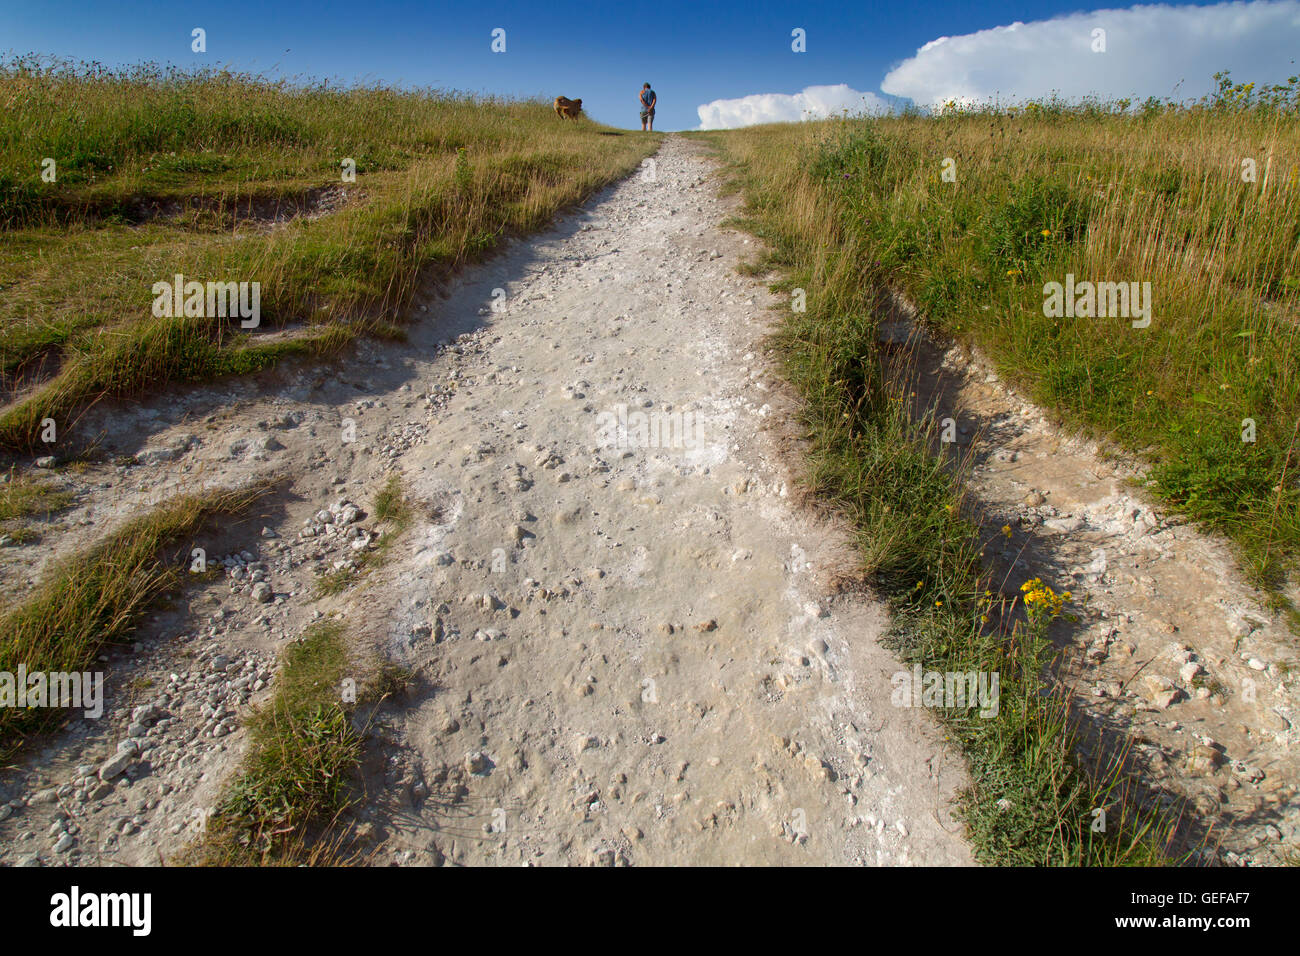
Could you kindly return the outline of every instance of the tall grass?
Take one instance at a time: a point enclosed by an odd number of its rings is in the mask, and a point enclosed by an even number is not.
[[[314,625],[283,653],[273,698],[249,720],[250,745],[238,773],[226,788],[206,826],[204,835],[179,861],[193,865],[290,865],[335,863],[336,841],[326,833],[347,806],[361,754],[361,738],[352,725],[350,704],[343,700],[342,683],[348,672],[348,653],[343,628],[336,620]]]
[[[1005,596],[984,570],[981,533],[964,498],[962,470],[941,462],[933,416],[911,420],[906,383],[892,376],[878,345],[878,316],[892,291],[904,292],[939,330],[980,345],[1003,374],[1072,425],[1094,431],[1149,459],[1151,489],[1171,507],[1232,538],[1256,582],[1277,587],[1292,564],[1300,538],[1297,436],[1300,408],[1296,323],[1300,289],[1300,143],[1292,91],[1263,102],[1229,83],[1214,100],[1190,107],[1047,103],[870,120],[853,119],[702,134],[729,162],[734,184],[746,194],[744,226],[767,240],[771,252],[758,267],[779,269],[778,291],[804,290],[806,312],[790,311],[777,337],[789,377],[805,398],[812,489],[844,510],[857,526],[865,565],[896,608],[889,644],[927,670],[1000,673],[1003,708],[996,720],[948,710],[944,717],[965,750],[973,778],[960,806],[978,859],[998,864],[1158,864],[1178,859],[1194,832],[1142,791],[1121,741],[1110,750],[1082,737],[1046,634],[1069,603],[1042,581]],[[1045,283],[1064,282],[1068,272],[1079,280],[1151,282],[1154,304],[1151,326],[1134,329],[1129,317],[1056,319],[1044,314]],[[1254,419],[1254,442],[1242,441],[1243,419]],[[1256,159],[1257,178],[1241,177],[1247,158]],[[1095,829],[1098,809],[1106,810],[1106,829]]]
[[[147,65],[116,71],[92,65],[46,64],[28,56],[0,65],[0,256],[0,284],[9,307],[0,323],[0,381],[11,402],[0,413],[0,447],[31,448],[46,416],[69,428],[76,410],[98,397],[136,395],[174,383],[260,370],[290,354],[338,350],[358,332],[391,331],[394,316],[410,304],[421,276],[435,277],[487,254],[506,236],[539,229],[561,209],[632,170],[659,140],[606,129],[588,121],[562,124],[545,104],[443,92],[295,84],[222,71],[184,71]],[[260,282],[262,326],[252,333],[219,319],[154,319],[151,286],[178,273],[196,280]],[[330,186],[348,190],[342,205],[322,216],[299,216],[275,228],[258,220],[259,203],[311,211],[313,198]],[[298,341],[260,343],[258,333],[288,326],[300,330]],[[56,182],[41,180],[44,159],[55,160]],[[355,183],[344,182],[345,161],[355,165]]]
[[[31,672],[83,671],[91,667],[103,647],[126,638],[155,599],[180,584],[193,535],[211,518],[241,514],[267,490],[261,486],[248,489],[181,496],[128,523],[89,549],[67,559],[50,569],[32,594],[0,612],[0,672],[16,673],[20,666]],[[49,729],[59,718],[60,711],[50,708],[0,708],[0,753],[15,749],[28,734]]]
[[[790,272],[779,286],[804,288],[809,294],[807,312],[790,314],[777,337],[787,374],[805,398],[804,415],[810,438],[808,479],[810,490],[840,507],[857,529],[864,569],[892,602],[896,617],[886,640],[908,666],[918,662],[925,671],[999,674],[1001,710],[995,719],[980,717],[975,706],[942,712],[969,761],[973,783],[959,805],[977,857],[981,862],[1009,865],[1150,865],[1164,862],[1171,827],[1142,809],[1117,762],[1089,768],[1078,760],[1067,698],[1059,692],[1045,694],[1044,676],[1055,663],[1046,631],[1060,610],[1048,615],[1026,614],[1018,598],[1004,598],[983,570],[981,558],[985,545],[963,494],[962,477],[934,453],[939,433],[933,415],[916,424],[909,415],[905,395],[884,371],[872,315],[877,295],[852,266],[861,259],[851,241],[842,248],[824,244],[814,228],[802,243],[786,243],[774,262]],[[776,178],[761,185],[749,182],[756,195],[792,197],[793,181]],[[811,226],[824,207],[795,200],[790,205]],[[1108,811],[1110,831],[1098,834],[1091,829],[1097,807]]]
[[[1153,108],[1136,115],[1113,108],[1043,104],[830,124],[762,133],[768,149],[791,149],[807,167],[808,188],[836,210],[832,235],[859,248],[862,281],[886,284],[909,295],[927,320],[986,349],[1002,374],[1074,426],[1092,431],[1147,457],[1151,489],[1170,507],[1233,539],[1254,582],[1279,588],[1300,547],[1300,136],[1294,108],[1251,108],[1230,85],[1218,100],[1189,109]],[[1069,273],[1078,280],[1151,283],[1151,326],[1137,329],[1124,317],[1064,318],[1045,314],[1045,283],[1065,283]]]

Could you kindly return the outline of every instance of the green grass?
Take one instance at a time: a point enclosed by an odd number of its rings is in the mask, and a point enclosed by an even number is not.
[[[412,508],[404,493],[400,474],[394,473],[388,477],[375,498],[373,506],[373,516],[378,521],[390,522],[399,527],[405,527],[412,515]]]
[[[177,861],[191,866],[336,865],[356,862],[360,856],[339,823],[356,798],[363,737],[354,724],[357,705],[371,705],[403,693],[414,677],[410,670],[386,660],[374,659],[361,669],[352,661],[345,628],[337,619],[315,624],[284,651],[272,700],[257,710],[248,725],[250,745],[238,772],[226,787],[201,836]],[[344,696],[344,681],[354,680],[355,701]]]
[[[341,814],[351,805],[355,772],[361,757],[361,736],[352,725],[355,703],[373,703],[402,692],[414,676],[407,669],[386,661],[373,662],[362,676],[350,660],[344,627],[336,620],[315,625],[284,652],[273,699],[249,723],[250,747],[238,774],[227,787],[200,840],[178,860],[189,865],[332,865],[353,859],[337,826]],[[415,512],[397,474],[391,474],[375,496],[371,517],[386,525],[376,549],[360,557],[357,570],[327,573],[317,583],[318,594],[340,593],[369,570],[381,563],[396,537],[408,526]],[[355,680],[356,700],[345,700],[342,691],[345,677]]]
[[[538,230],[559,211],[634,169],[659,138],[625,135],[585,120],[562,124],[546,104],[439,92],[367,87],[298,86],[225,71],[189,72],[146,65],[115,71],[93,66],[47,65],[23,57],[0,65],[0,170],[0,287],[8,307],[0,325],[0,382],[9,404],[0,409],[0,448],[33,449],[44,417],[55,419],[61,436],[75,433],[76,412],[100,398],[139,396],[171,385],[260,371],[290,356],[336,353],[358,334],[395,334],[394,318],[410,305],[418,285],[490,254],[505,237]],[[152,285],[178,273],[190,280],[260,282],[262,326],[250,332],[227,320],[154,318]],[[276,200],[299,209],[328,186],[348,190],[342,206],[318,218],[299,217],[272,229],[257,216]],[[290,342],[262,342],[258,334],[288,327],[297,331]],[[55,159],[56,181],[42,181],[43,159]],[[355,162],[355,183],[343,182],[345,159]]]
[[[966,756],[972,780],[959,805],[976,857],[984,863],[1030,865],[1151,865],[1180,862],[1188,850],[1177,810],[1159,809],[1134,772],[1123,740],[1099,744],[1071,708],[1069,692],[1051,679],[1060,663],[1048,634],[1069,603],[1046,614],[989,580],[973,502],[965,501],[963,465],[941,459],[933,413],[917,423],[908,411],[906,382],[892,377],[877,342],[878,316],[891,291],[903,291],[940,332],[980,345],[1006,377],[1067,422],[1148,458],[1151,489],[1166,506],[1233,540],[1253,581],[1278,588],[1293,569],[1300,539],[1297,434],[1300,429],[1300,281],[1300,136],[1294,122],[1296,102],[1226,102],[1226,97],[1192,107],[1149,106],[1137,115],[1092,103],[764,127],[699,135],[720,153],[747,202],[742,225],[767,241],[769,251],[752,269],[776,269],[778,292],[806,291],[806,312],[788,311],[776,338],[787,376],[803,395],[811,489],[847,513],[857,530],[865,570],[892,602],[896,618],[887,643],[926,670],[999,673],[1002,711],[992,720],[969,711],[942,712]],[[1081,279],[1152,282],[1152,325],[1133,329],[1129,318],[1055,319],[1044,314],[1045,285],[1071,272]],[[1240,181],[1240,159],[1259,155],[1260,182]],[[1255,442],[1240,440],[1245,417],[1255,420]],[[956,160],[957,183],[942,178],[946,158]],[[1094,830],[1097,809],[1106,810],[1106,830]]]
[[[967,756],[974,785],[962,798],[960,810],[979,861],[1005,865],[1147,865],[1162,862],[1165,837],[1151,816],[1134,810],[1115,766],[1094,772],[1077,760],[1064,697],[1040,694],[1043,674],[1053,662],[1044,621],[1027,621],[1016,602],[996,597],[980,563],[983,542],[964,505],[961,477],[933,453],[938,430],[932,417],[917,425],[908,417],[901,395],[891,394],[882,372],[873,322],[845,318],[844,307],[857,298],[852,314],[866,315],[872,293],[854,284],[853,255],[811,245],[788,264],[797,272],[784,282],[811,287],[810,258],[837,277],[836,306],[792,313],[778,337],[787,375],[806,398],[805,419],[810,438],[808,481],[812,491],[843,509],[857,530],[865,570],[894,604],[895,622],[886,641],[907,665],[920,661],[926,671],[999,673],[1001,710],[995,719],[980,718],[973,709],[942,714]],[[1108,809],[1109,833],[1092,833],[1093,808]]]
[[[1227,86],[1220,99],[1189,109],[1154,109],[1133,116],[1108,107],[1031,104],[1024,108],[827,123],[748,134],[791,152],[806,169],[798,196],[767,195],[755,211],[789,219],[773,231],[798,231],[799,204],[823,203],[836,211],[824,224],[836,241],[858,249],[862,281],[899,289],[942,331],[980,346],[996,363],[999,372],[1071,426],[1118,443],[1149,461],[1149,488],[1167,507],[1232,540],[1252,581],[1265,588],[1282,588],[1300,553],[1300,148],[1294,98],[1277,107],[1239,106],[1239,87]],[[1136,329],[1123,317],[1065,318],[1044,314],[1044,283],[1065,282],[1067,273],[1082,279],[1150,282],[1152,324]],[[1242,158],[1257,158],[1257,182],[1242,182]],[[944,160],[953,160],[956,181],[944,180]],[[829,294],[815,283],[809,297]]]
[[[265,486],[252,489],[181,496],[130,522],[92,547],[61,562],[48,571],[34,592],[14,605],[0,609],[0,671],[15,673],[21,665],[28,671],[84,671],[92,668],[103,647],[126,639],[155,600],[180,585],[194,536],[214,517],[240,515],[267,490]],[[0,709],[0,752],[13,752],[31,734],[49,730],[63,715],[54,708],[4,709]]]
[[[361,737],[352,726],[352,705],[343,699],[343,682],[350,672],[343,625],[331,620],[314,626],[284,652],[272,701],[257,711],[249,723],[249,747],[240,769],[209,818],[203,836],[180,860],[191,865],[289,865],[337,862],[333,853],[338,847],[324,835],[349,803],[353,779],[361,754]]]

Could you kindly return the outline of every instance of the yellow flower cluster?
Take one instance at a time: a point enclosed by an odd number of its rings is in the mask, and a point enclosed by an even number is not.
[[[1045,584],[1037,577],[1024,582],[1020,589],[1024,595],[1024,603],[1031,618],[1043,618],[1050,621],[1059,616],[1065,604],[1073,598],[1069,590],[1058,594],[1049,586]]]

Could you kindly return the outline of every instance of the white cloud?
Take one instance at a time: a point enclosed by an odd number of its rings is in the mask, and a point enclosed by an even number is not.
[[[1002,101],[1041,98],[1055,93],[1068,100],[1095,93],[1103,98],[1197,97],[1213,87],[1212,73],[1228,69],[1236,82],[1280,83],[1298,71],[1293,61],[1300,52],[1300,0],[1257,1],[1203,7],[1156,5],[1074,14],[1027,24],[1019,22],[967,35],[935,39],[888,73],[880,87],[887,94],[910,98],[919,105],[988,100],[996,95]],[[1105,30],[1105,52],[1093,52],[1095,28]]]
[[[757,94],[735,99],[720,99],[697,107],[700,123],[699,129],[705,130],[734,128],[764,123],[785,122],[824,118],[848,110],[850,114],[885,111],[888,106],[874,93],[857,91],[844,84],[823,86],[811,86],[796,94]]]

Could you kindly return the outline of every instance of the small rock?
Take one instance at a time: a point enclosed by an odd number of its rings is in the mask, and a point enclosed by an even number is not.
[[[1153,695],[1152,702],[1156,707],[1162,710],[1166,709],[1178,701],[1182,696],[1182,692],[1175,688],[1163,691],[1161,691]]]
[[[1188,773],[1201,776],[1208,776],[1213,774],[1216,768],[1214,761],[1202,756],[1193,756],[1187,760],[1186,766]]]
[[[1240,761],[1234,761],[1232,765],[1233,775],[1253,784],[1262,781],[1265,777],[1264,772],[1257,767],[1252,765],[1247,765]]]
[[[101,765],[99,771],[99,776],[102,781],[107,781],[113,779],[123,772],[135,758],[135,753],[130,750],[120,750]]]
[[[1168,690],[1172,688],[1172,683],[1169,679],[1159,675],[1148,675],[1143,678],[1143,682],[1146,686],[1151,696]]]
[[[1198,758],[1208,761],[1212,766],[1217,767],[1225,761],[1224,753],[1215,747],[1203,744],[1199,744],[1192,749],[1191,754],[1192,758]]]

